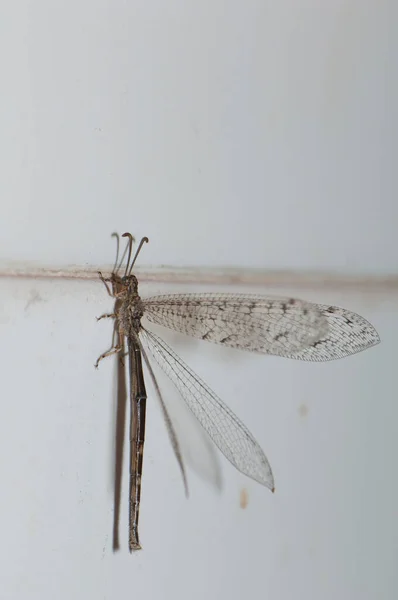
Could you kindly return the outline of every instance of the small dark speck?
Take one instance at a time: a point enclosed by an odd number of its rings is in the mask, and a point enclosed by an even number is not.
[[[280,333],[276,335],[275,334],[274,341],[278,341],[283,338],[285,337],[285,333]]]
[[[309,412],[309,408],[306,404],[302,403],[298,408],[298,413],[301,418],[306,418]]]
[[[240,494],[240,508],[244,510],[245,509],[246,509],[248,505],[249,499],[248,491],[244,488],[242,488]]]
[[[317,348],[318,346],[322,346],[324,344],[325,340],[323,339],[313,343],[310,347]]]

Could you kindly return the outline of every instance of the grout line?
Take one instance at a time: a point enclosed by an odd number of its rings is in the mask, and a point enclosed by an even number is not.
[[[363,291],[398,290],[398,274],[372,275],[343,274],[334,272],[307,271],[271,270],[219,267],[173,267],[163,266],[150,268],[138,267],[134,271],[140,282],[148,282],[182,284],[202,284],[268,286],[273,287],[322,287],[351,289],[357,291]],[[108,275],[113,267],[109,266],[98,268],[88,268],[73,266],[62,268],[49,268],[34,266],[24,266],[16,264],[0,267],[0,278],[39,278],[97,280],[99,270]]]

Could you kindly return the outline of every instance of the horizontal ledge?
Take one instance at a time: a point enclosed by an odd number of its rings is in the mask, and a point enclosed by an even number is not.
[[[279,287],[335,287],[357,290],[393,290],[398,289],[398,274],[363,274],[346,274],[325,271],[273,270],[225,267],[178,267],[163,266],[159,267],[137,267],[134,271],[140,282],[183,284],[241,285]],[[91,268],[75,266],[56,268],[14,264],[0,266],[0,277],[41,278],[56,278],[94,280],[98,278],[98,271],[102,271],[105,276],[113,269],[109,265],[105,267]]]

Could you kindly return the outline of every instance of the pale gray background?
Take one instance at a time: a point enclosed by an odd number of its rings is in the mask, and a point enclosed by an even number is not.
[[[397,132],[397,3],[384,1],[278,1],[81,1],[27,0],[3,5],[0,26],[1,93],[0,98],[0,266],[15,261],[60,267],[73,264],[90,267],[113,261],[112,230],[150,236],[140,264],[315,269],[371,275],[398,273],[396,178]],[[333,302],[360,312],[375,324],[384,343],[371,351],[336,363],[314,365],[242,354],[166,334],[166,338],[246,422],[267,452],[275,473],[277,490],[274,496],[222,462],[225,484],[222,496],[191,474],[191,498],[187,502],[150,385],[141,528],[144,552],[132,557],[127,552],[127,495],[123,495],[122,551],[112,554],[112,480],[114,405],[114,365],[111,359],[96,373],[92,363],[110,342],[110,324],[97,324],[94,317],[112,306],[99,282],[0,278],[0,356],[2,391],[0,427],[0,563],[2,596],[15,599],[218,598],[394,599],[397,595],[396,559],[398,554],[396,458],[397,453],[396,342],[398,326],[397,290],[285,289],[284,293],[322,302]],[[142,286],[142,294],[196,288],[155,284]],[[248,490],[248,508],[240,508],[241,488]]]

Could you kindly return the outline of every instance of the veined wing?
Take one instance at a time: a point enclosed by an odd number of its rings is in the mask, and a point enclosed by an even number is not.
[[[327,335],[311,345],[287,356],[294,359],[309,361],[325,361],[342,358],[352,354],[358,353],[379,343],[380,338],[375,328],[365,319],[356,313],[347,310],[342,308],[328,305],[313,304],[325,318],[328,324],[328,331]]]
[[[364,350],[378,343],[380,339],[374,327],[360,315],[342,308],[305,302],[299,300],[256,295],[230,294],[176,294],[172,295],[157,296],[144,300],[145,314],[149,321],[192,336],[228,346],[261,353],[309,361],[326,361],[341,358]]]
[[[256,352],[281,356],[289,356],[293,353],[314,344],[327,335],[328,324],[326,319],[313,304],[294,299],[256,295],[203,293],[205,294],[180,294],[157,296],[143,299],[145,314],[149,321],[188,335],[232,347]]]
[[[238,418],[212,391],[177,355],[164,341],[152,332],[142,328],[140,335],[144,344],[162,369],[174,384],[196,418],[219,449],[230,462],[241,472],[272,490],[274,489],[274,481],[270,465],[262,449],[245,426]]]

